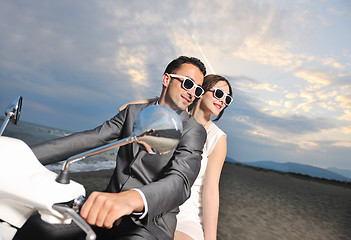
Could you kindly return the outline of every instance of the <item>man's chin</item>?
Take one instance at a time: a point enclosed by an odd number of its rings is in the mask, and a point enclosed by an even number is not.
[[[180,105],[175,106],[177,107],[177,110],[184,110],[182,111],[187,110],[188,106],[184,105],[178,106]]]
[[[190,102],[184,99],[182,99],[182,101],[177,102],[179,103],[174,102],[174,105],[180,110],[187,110],[187,108],[193,103],[191,102]]]
[[[192,102],[188,103],[190,102],[183,102],[182,107],[181,105],[181,110],[187,110],[189,106],[190,106]]]

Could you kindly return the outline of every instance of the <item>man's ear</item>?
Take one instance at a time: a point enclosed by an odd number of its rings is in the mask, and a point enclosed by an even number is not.
[[[165,73],[163,76],[163,85],[164,87],[168,87],[169,84],[171,80],[171,78],[169,74]]]

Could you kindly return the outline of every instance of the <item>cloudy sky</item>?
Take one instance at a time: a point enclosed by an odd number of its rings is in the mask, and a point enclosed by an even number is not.
[[[22,120],[73,131],[79,131],[93,128],[115,115],[119,106],[135,99],[152,97],[160,95],[162,74],[167,64],[179,55],[198,56],[206,65],[209,73],[225,75],[230,81],[234,90],[234,101],[218,124],[228,135],[228,156],[241,162],[268,160],[282,162],[294,162],[323,167],[351,168],[351,2],[344,0],[234,0],[230,1],[214,0],[188,1],[184,0],[136,1],[113,1],[83,0],[67,1],[27,0],[0,0],[0,109],[5,109],[9,103],[19,95],[24,97]]]

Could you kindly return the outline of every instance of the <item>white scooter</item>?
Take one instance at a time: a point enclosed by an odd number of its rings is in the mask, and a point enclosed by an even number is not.
[[[0,240],[5,240],[12,239],[16,233],[33,213],[37,211],[40,215],[42,220],[52,224],[69,224],[73,220],[86,234],[86,239],[95,239],[96,235],[91,228],[80,216],[78,212],[84,201],[85,189],[81,184],[69,180],[68,175],[70,164],[88,157],[132,142],[142,143],[149,151],[153,151],[157,153],[164,153],[176,147],[182,134],[182,124],[177,114],[172,110],[166,107],[159,105],[147,107],[140,112],[134,124],[134,132],[132,136],[106,145],[74,156],[67,160],[59,174],[52,172],[43,166],[38,160],[27,144],[18,139],[2,136],[0,138]],[[9,121],[17,124],[20,114],[22,103],[22,97],[20,96],[9,106],[5,113],[6,118],[1,127],[0,134],[1,136]]]

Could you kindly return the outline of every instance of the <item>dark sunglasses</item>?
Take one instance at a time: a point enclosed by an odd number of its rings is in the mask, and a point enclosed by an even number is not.
[[[232,103],[233,99],[230,95],[226,94],[222,89],[218,88],[214,88],[216,87],[210,89],[214,91],[214,97],[218,99],[219,100],[221,100],[224,96],[225,98],[224,103],[228,106]]]
[[[182,79],[182,87],[186,90],[190,90],[194,88],[195,86],[195,97],[199,98],[204,92],[203,88],[195,83],[192,79],[179,75],[173,74],[169,74],[171,78]]]

